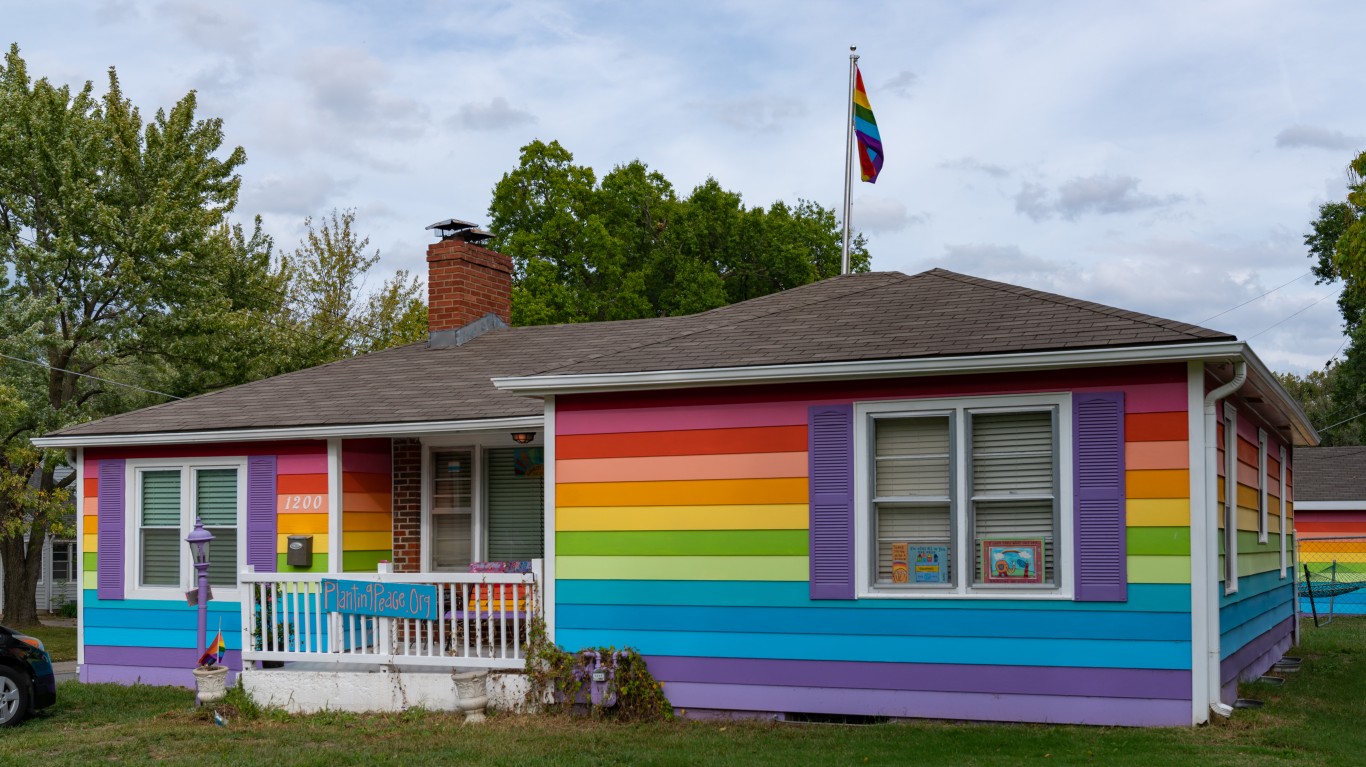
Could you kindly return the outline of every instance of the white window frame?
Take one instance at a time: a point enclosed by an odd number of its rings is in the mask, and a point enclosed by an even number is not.
[[[125,599],[139,599],[184,601],[186,591],[197,587],[197,578],[188,545],[182,542],[195,526],[193,471],[207,469],[234,469],[237,473],[237,544],[235,572],[239,573],[245,568],[247,543],[247,459],[243,457],[205,457],[200,458],[150,459],[129,459],[125,467]],[[185,548],[180,551],[180,583],[176,586],[145,586],[140,583],[142,554],[141,537],[141,473],[148,471],[180,470],[181,474],[181,514],[180,539]],[[214,586],[214,600],[240,601],[243,595],[240,587]],[[216,560],[224,554],[221,545],[210,543],[210,560]]]
[[[1075,545],[1073,485],[1073,437],[1071,393],[1060,393],[862,402],[854,404],[855,587],[857,598],[880,599],[987,599],[1072,601],[1075,593],[1074,575]],[[975,550],[970,525],[971,483],[968,471],[968,413],[1021,411],[1054,408],[1057,439],[1058,515],[1054,543],[1055,586],[975,585]],[[952,411],[951,451],[953,492],[953,527],[956,582],[952,587],[876,587],[872,572],[874,542],[872,488],[873,455],[871,426],[874,416],[885,417],[928,415]]]
[[[1267,432],[1259,427],[1258,432],[1258,473],[1259,515],[1259,529],[1258,540],[1259,544],[1267,544],[1269,540],[1269,507],[1267,475],[1268,452],[1267,454],[1268,438]]]
[[[1232,404],[1225,402],[1224,407],[1223,425],[1225,436],[1225,540],[1225,566],[1224,570],[1225,588],[1225,595],[1235,594],[1238,590],[1238,553],[1237,549],[1238,519],[1237,492],[1238,482],[1237,473],[1238,457],[1237,411]]]
[[[420,553],[422,572],[434,572],[432,544],[434,532],[432,516],[434,471],[433,453],[466,450],[470,451],[472,464],[471,485],[471,562],[481,561],[485,547],[483,539],[485,523],[484,495],[482,482],[484,473],[484,447],[476,443],[466,442],[424,442],[422,456],[422,476]]]

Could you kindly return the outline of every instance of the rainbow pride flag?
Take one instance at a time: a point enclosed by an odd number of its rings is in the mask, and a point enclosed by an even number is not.
[[[874,184],[882,168],[883,162],[883,149],[877,124],[868,99],[860,71],[855,64],[856,87],[853,95],[854,105],[854,114],[853,118],[862,180]]]
[[[220,629],[213,641],[209,643],[205,653],[199,660],[199,664],[202,668],[217,664],[222,666],[226,651],[226,646]]]

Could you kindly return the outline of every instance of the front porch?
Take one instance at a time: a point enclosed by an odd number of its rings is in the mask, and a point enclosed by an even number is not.
[[[242,683],[256,701],[298,712],[322,710],[396,711],[415,706],[438,710],[457,710],[456,674],[478,669],[491,670],[488,686],[491,706],[519,708],[527,687],[519,672],[525,667],[530,621],[539,609],[544,561],[532,560],[524,572],[438,573],[409,574],[388,572],[332,574],[257,573],[249,569],[242,573]],[[431,595],[435,604],[424,607],[434,618],[365,614],[372,611],[393,612],[393,598],[380,608],[329,601],[324,592],[336,590],[339,583],[356,594],[420,594],[424,601]]]

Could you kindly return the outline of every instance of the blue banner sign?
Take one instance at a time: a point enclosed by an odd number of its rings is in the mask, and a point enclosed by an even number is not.
[[[322,579],[323,607],[325,611],[364,615],[429,620],[438,620],[438,590],[435,585],[419,584],[398,584],[330,579]]]

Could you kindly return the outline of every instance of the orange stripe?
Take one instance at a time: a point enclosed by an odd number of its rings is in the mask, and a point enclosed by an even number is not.
[[[806,503],[809,495],[808,484],[806,478],[792,479],[776,479],[713,480],[559,484],[555,491],[558,506],[622,506],[768,504]]]
[[[387,494],[392,491],[392,484],[389,474],[349,472],[343,474],[343,491],[349,493],[378,493]]]
[[[1164,469],[1187,469],[1189,462],[1188,443],[1183,441],[1135,442],[1125,443],[1125,467],[1129,470]]]
[[[1239,462],[1253,467],[1255,472],[1259,462],[1259,453],[1258,446],[1240,437],[1237,442],[1237,456]]]
[[[807,477],[807,452],[759,453],[730,455],[684,456],[563,460],[556,463],[556,480],[565,483],[590,482],[613,482],[628,478],[633,481],[651,481]]]
[[[376,531],[392,531],[391,515],[375,513],[350,513],[344,515],[342,527],[344,532]]]
[[[574,459],[786,452],[807,451],[807,430],[805,426],[773,426],[726,429],[709,429],[685,431],[671,431],[665,436],[650,432],[558,436],[556,442],[557,459]]]
[[[297,474],[291,475],[287,474],[277,476],[277,491],[278,495],[301,494],[326,494],[328,490],[327,484],[328,474]]]
[[[277,517],[277,534],[327,534],[328,519],[325,515],[307,514],[288,514]]]
[[[1156,441],[1172,441],[1187,440],[1187,414],[1183,412],[1166,412],[1162,413],[1133,413],[1125,415],[1125,442]]]
[[[1189,498],[1189,481],[1188,470],[1181,470],[1148,470],[1126,471],[1126,493],[1128,498]]]

